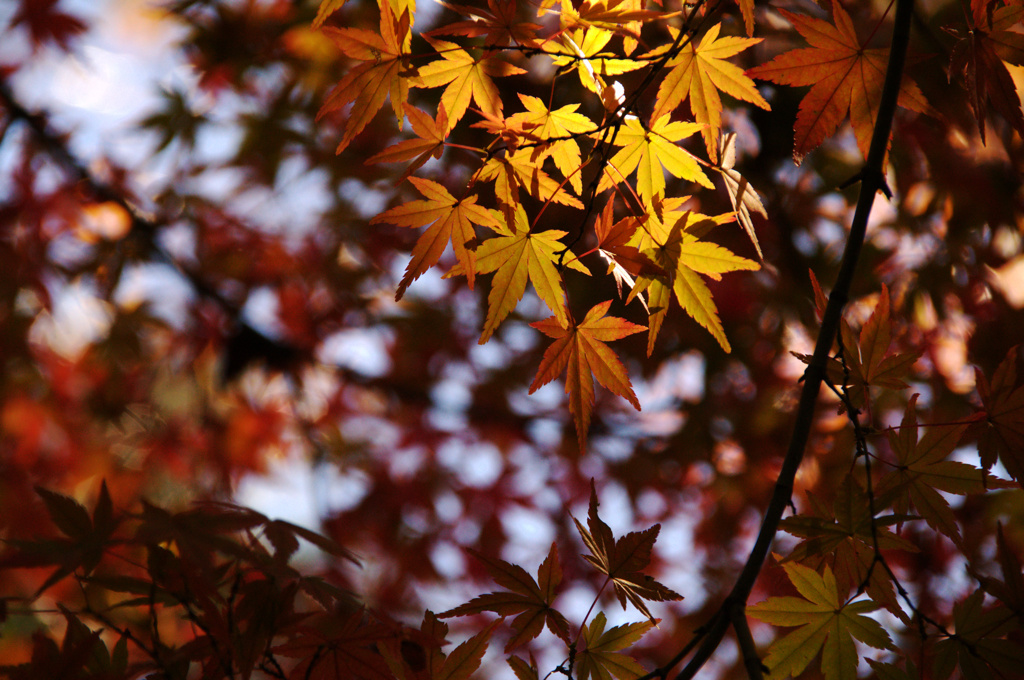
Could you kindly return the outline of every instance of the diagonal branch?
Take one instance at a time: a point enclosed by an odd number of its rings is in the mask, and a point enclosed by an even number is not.
[[[794,478],[801,463],[814,419],[816,402],[826,371],[826,363],[833,345],[855,273],[871,210],[877,192],[889,193],[884,176],[884,163],[903,73],[913,11],[913,0],[896,0],[896,12],[890,54],[878,113],[866,162],[858,177],[861,182],[861,189],[837,279],[828,301],[813,354],[803,377],[803,386],[792,437],[756,542],[736,583],[720,609],[709,624],[707,634],[691,660],[678,674],[677,680],[687,680],[693,677],[716,650],[731,622],[728,612],[734,608],[744,606],[767,556],[785,509],[791,502]]]

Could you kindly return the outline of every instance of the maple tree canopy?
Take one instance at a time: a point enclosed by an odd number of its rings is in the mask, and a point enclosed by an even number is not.
[[[792,678],[923,680],[1019,678],[1024,667],[1024,108],[1024,1],[794,0],[489,0],[462,4],[440,0],[12,0],[0,14],[0,678],[87,680],[363,680]]]

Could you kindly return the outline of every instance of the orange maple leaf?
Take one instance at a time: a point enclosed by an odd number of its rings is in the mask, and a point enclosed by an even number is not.
[[[448,132],[454,127],[466,112],[472,99],[486,113],[496,115],[502,111],[502,99],[491,77],[501,77],[524,73],[524,70],[509,63],[491,57],[487,54],[476,57],[452,42],[427,39],[442,58],[421,67],[417,78],[412,82],[412,86],[430,88],[447,86],[441,97],[441,101],[448,113]]]
[[[631,293],[635,285],[634,277],[642,272],[666,274],[662,269],[658,268],[635,247],[628,244],[639,226],[636,217],[627,217],[613,224],[614,198],[611,198],[596,221],[594,227],[598,242],[597,251],[600,257],[608,263],[608,272],[614,279],[621,299],[624,283]],[[646,300],[643,295],[636,295],[645,309],[649,312]]]
[[[400,299],[409,285],[437,262],[450,241],[453,247],[456,257],[466,270],[469,286],[473,286],[476,269],[475,252],[466,245],[477,237],[472,224],[496,228],[501,227],[496,215],[476,203],[475,195],[456,200],[440,183],[417,177],[408,178],[427,200],[416,200],[390,209],[373,218],[369,224],[385,223],[414,228],[429,225],[433,225],[421,235],[413,249],[412,258],[396,293],[396,299]]]
[[[852,384],[851,397],[855,406],[864,403],[868,396],[866,391],[869,386],[877,386],[896,390],[908,388],[907,383],[903,379],[911,372],[913,365],[922,354],[921,350],[890,354],[888,350],[891,343],[892,333],[892,322],[890,316],[890,293],[884,282],[877,303],[871,315],[861,329],[859,336],[855,336],[848,323],[842,322],[841,333]],[[832,379],[844,380],[846,370],[838,360],[831,359],[829,363],[829,374]]]
[[[388,3],[382,3],[380,19],[380,34],[365,29],[324,27],[323,31],[339,48],[348,57],[361,62],[345,75],[328,97],[318,113],[317,121],[326,114],[352,104],[345,130],[336,152],[340,154],[379,111],[389,93],[396,119],[401,123],[403,116],[403,104],[407,102],[410,78],[415,70],[408,64],[409,20],[407,13],[396,19]]]
[[[833,134],[849,112],[858,147],[866,158],[879,105],[889,53],[888,49],[867,49],[857,37],[851,18],[838,1],[832,0],[834,23],[780,9],[781,13],[812,46],[789,51],[758,67],[747,71],[747,75],[781,84],[795,86],[813,86],[800,103],[795,128],[794,160],[799,164],[803,157]],[[905,77],[898,99],[900,106],[922,113],[932,114],[933,110],[916,84]]]
[[[447,132],[447,115],[443,105],[440,104],[436,120],[431,119],[429,115],[417,108],[406,103],[403,106],[414,132],[419,138],[402,141],[378,153],[366,160],[364,164],[387,163],[395,163],[414,159],[395,183],[401,183],[420,167],[432,156],[437,159],[441,157]]]
[[[606,316],[611,300],[593,306],[581,324],[570,323],[566,329],[555,316],[530,325],[556,340],[546,350],[535,378],[529,389],[530,394],[556,378],[565,370],[567,374],[565,392],[570,395],[570,410],[574,417],[581,451],[585,449],[585,441],[595,397],[594,378],[604,387],[627,400],[639,411],[640,407],[623,364],[605,343],[623,338],[647,328],[619,318]]]

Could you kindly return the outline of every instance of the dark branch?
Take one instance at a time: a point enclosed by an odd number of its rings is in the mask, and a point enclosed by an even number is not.
[[[790,505],[794,479],[801,462],[814,420],[816,403],[826,371],[826,364],[839,327],[844,307],[848,300],[874,199],[877,192],[886,190],[883,168],[903,73],[913,11],[913,0],[897,0],[894,29],[889,60],[877,117],[866,163],[860,174],[861,189],[836,282],[828,301],[813,354],[805,374],[793,434],[756,542],[736,583],[723,605],[724,610],[745,605],[770,549],[786,506]],[[729,617],[720,615],[715,617],[703,643],[690,661],[677,676],[677,680],[687,680],[694,677],[716,650],[729,626]]]

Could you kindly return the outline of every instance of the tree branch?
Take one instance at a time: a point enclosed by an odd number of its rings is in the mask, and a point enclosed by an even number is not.
[[[736,583],[721,608],[728,612],[734,607],[744,607],[769,551],[785,509],[791,502],[794,478],[801,463],[814,419],[816,403],[822,382],[826,374],[826,364],[833,345],[855,273],[871,210],[877,192],[890,193],[884,178],[884,163],[900,88],[910,33],[910,26],[913,12],[913,0],[896,0],[895,22],[888,64],[877,117],[866,163],[859,174],[861,189],[837,279],[828,301],[813,354],[803,377],[804,381],[792,437],[756,542]],[[730,623],[730,617],[719,615],[713,619],[707,635],[691,660],[678,674],[677,680],[692,679],[719,645]]]

